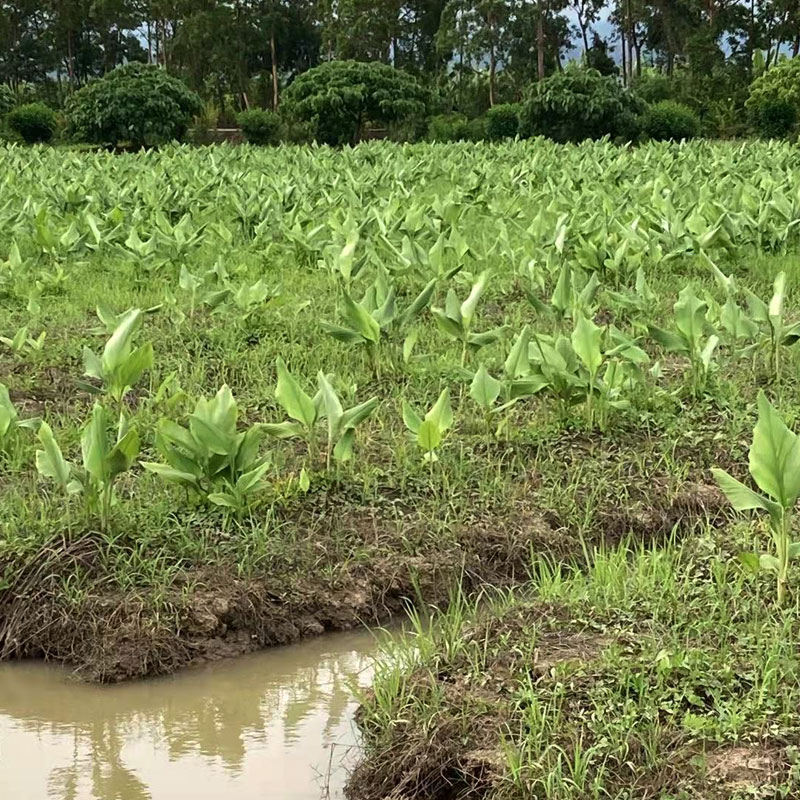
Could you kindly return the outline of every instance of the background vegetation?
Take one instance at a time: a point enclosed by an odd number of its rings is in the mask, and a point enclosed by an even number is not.
[[[679,118],[673,105],[633,129],[626,124],[621,134],[614,109],[605,109],[610,84],[593,83],[600,95],[587,101],[595,110],[593,122],[578,136],[596,135],[598,118],[610,119],[609,135],[676,137],[685,132],[720,137],[748,135],[783,136],[793,133],[797,116],[795,57],[800,46],[800,10],[790,0],[683,0],[669,3],[641,0],[244,0],[234,3],[218,0],[198,5],[175,0],[155,3],[126,0],[17,1],[0,3],[0,115],[14,105],[42,102],[59,112],[72,94],[118,67],[133,62],[156,64],[183,83],[204,102],[202,115],[194,110],[196,142],[209,142],[209,129],[236,126],[238,113],[254,109],[281,111],[284,95],[300,112],[301,119],[282,119],[279,139],[294,141],[312,138],[334,143],[352,142],[371,128],[386,128],[393,139],[476,139],[514,130],[514,123],[488,126],[484,114],[494,106],[521,103],[539,92],[530,86],[560,75],[572,60],[601,73],[648,103],[670,100],[684,107]],[[329,61],[354,61],[393,67],[401,84],[400,107],[381,109],[362,92],[363,123],[325,117],[335,130],[319,131],[320,92],[297,104],[302,85],[353,87],[363,84],[352,66],[319,78],[300,80],[304,73]],[[541,120],[536,131],[560,139],[573,138],[556,115]],[[430,130],[429,118],[457,114],[470,126]],[[164,84],[137,101],[155,108],[169,84]],[[109,138],[87,133],[85,116],[70,127],[86,141]],[[564,84],[555,84],[544,94],[569,97]],[[151,137],[136,133],[136,142],[160,140],[164,130]],[[348,106],[351,99],[338,90],[336,105]],[[420,89],[426,97],[424,112],[412,107],[420,101]],[[20,134],[6,125],[6,134],[18,139]],[[377,79],[377,69],[362,74]]]

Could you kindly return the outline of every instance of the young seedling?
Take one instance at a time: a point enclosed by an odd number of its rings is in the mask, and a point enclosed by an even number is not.
[[[460,342],[462,346],[460,365],[465,366],[468,352],[476,351],[482,347],[492,343],[498,341],[502,333],[502,329],[497,329],[479,334],[470,332],[478,303],[485,288],[488,277],[488,271],[480,274],[469,295],[461,304],[453,288],[449,289],[447,295],[444,309],[437,307],[431,309],[439,327],[447,336]]]
[[[747,292],[747,296],[750,313],[754,322],[763,326],[766,330],[765,340],[768,353],[768,363],[776,383],[780,383],[782,364],[782,348],[794,345],[800,340],[800,321],[791,323],[786,320],[784,306],[786,291],[786,272],[780,272],[775,278],[773,286],[773,295],[768,305],[752,292]]]
[[[568,262],[564,262],[560,268],[555,286],[548,304],[538,298],[532,290],[527,293],[527,299],[536,312],[544,316],[550,316],[554,315],[559,319],[571,318],[581,314],[592,314],[595,307],[595,300],[600,287],[600,282],[596,272],[592,272],[588,279],[582,270],[571,267]]]
[[[168,482],[182,486],[194,492],[205,501],[241,512],[247,508],[253,496],[264,488],[263,478],[272,463],[270,457],[259,457],[259,451],[263,433],[260,426],[255,425],[243,432],[237,431],[238,408],[229,387],[225,384],[211,400],[199,398],[186,426],[163,417],[158,423],[156,446],[164,463],[142,462],[142,466]]]
[[[4,343],[16,356],[22,357],[28,354],[38,353],[42,351],[46,337],[46,331],[41,331],[39,335],[35,339],[29,335],[29,325],[24,325],[17,330],[11,338],[0,336],[0,342]]]
[[[20,419],[18,411],[10,398],[9,392],[6,386],[0,382],[0,452],[7,450],[17,430],[22,429],[37,430],[41,421],[37,418]]]
[[[105,390],[116,403],[121,412],[123,399],[126,394],[140,378],[144,371],[152,367],[153,361],[153,349],[150,341],[133,350],[133,339],[142,322],[142,311],[138,309],[131,309],[124,313],[113,333],[107,342],[100,357],[87,347],[83,350],[85,374],[100,380]]]
[[[345,410],[328,377],[322,371],[318,375],[318,390],[313,398],[306,393],[289,371],[281,358],[277,360],[278,383],[275,397],[291,419],[281,423],[267,423],[262,426],[266,433],[280,439],[297,437],[305,439],[309,446],[309,453],[312,461],[316,453],[316,425],[322,421],[327,421],[326,465],[329,470],[332,458],[339,462],[348,461],[352,456],[356,428],[372,414],[378,404],[378,397],[373,397],[363,403]]]
[[[73,465],[65,460],[49,426],[44,422],[39,426],[38,437],[43,449],[36,452],[36,468],[42,476],[52,479],[67,495],[82,493],[86,501],[87,511],[98,515],[101,531],[105,532],[108,528],[114,496],[114,483],[117,476],[130,468],[139,450],[139,438],[135,429],[120,424],[116,440],[112,443],[108,438],[109,420],[105,407],[95,402],[90,420],[84,428],[81,439],[83,472],[72,479]]]
[[[687,286],[680,292],[678,301],[674,304],[675,332],[667,331],[653,325],[648,326],[651,336],[668,351],[685,354],[689,359],[691,365],[693,393],[697,396],[705,390],[709,377],[716,366],[713,360],[715,350],[719,342],[718,336],[712,333],[707,336],[710,326],[707,318],[708,304],[698,299],[691,287]]]
[[[800,542],[791,542],[791,523],[794,507],[800,493],[800,438],[788,428],[761,391],[758,397],[758,420],[753,432],[753,438],[749,453],[749,472],[763,494],[759,494],[737,480],[721,469],[712,469],[714,476],[730,502],[737,511],[760,509],[767,512],[775,553],[744,553],[739,556],[744,564],[754,571],[765,569],[776,574],[777,600],[779,606],[784,603],[790,561],[800,555]]]
[[[470,386],[469,394],[482,411],[484,415],[487,434],[491,431],[491,415],[496,402],[500,396],[503,387],[501,381],[492,377],[482,363],[474,376]]]
[[[322,323],[323,330],[335,339],[344,343],[364,347],[376,375],[380,374],[382,343],[404,336],[402,348],[404,361],[408,361],[416,339],[416,332],[409,332],[410,325],[430,303],[437,283],[436,279],[430,280],[414,299],[402,309],[398,307],[396,288],[386,270],[379,268],[376,280],[367,290],[360,302],[356,302],[347,291],[343,291],[341,314],[344,325],[338,325],[327,322]],[[390,352],[390,365],[394,366],[394,354]]]
[[[438,459],[436,452],[440,446],[447,430],[452,426],[453,420],[449,388],[445,388],[441,393],[435,404],[422,419],[410,405],[404,400],[402,414],[405,425],[414,436],[417,443],[424,453],[424,459],[432,470],[434,464]]]

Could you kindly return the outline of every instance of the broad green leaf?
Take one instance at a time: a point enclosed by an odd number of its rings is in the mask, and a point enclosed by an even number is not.
[[[603,329],[581,314],[578,318],[571,336],[571,341],[575,352],[591,375],[596,375],[603,361],[603,357],[601,349],[601,341]]]
[[[280,423],[264,423],[260,426],[267,435],[280,439],[284,439],[303,436],[304,428],[300,423],[289,421],[285,421]]]
[[[651,337],[666,350],[670,352],[687,352],[687,345],[682,337],[653,325],[648,325],[648,330]]]
[[[314,425],[316,420],[316,411],[312,398],[305,393],[288,370],[282,358],[278,357],[277,362],[278,379],[276,391],[276,398],[289,416],[300,423],[309,431]]]
[[[99,482],[104,483],[110,478],[109,460],[108,429],[108,421],[106,411],[100,403],[94,403],[91,419],[85,427],[81,437],[81,444],[83,463],[86,472]]]
[[[738,560],[745,566],[745,568],[753,574],[757,574],[761,569],[760,560],[758,554],[750,552],[742,552],[738,553]]]
[[[189,427],[192,437],[211,453],[227,456],[235,455],[237,448],[236,437],[206,418],[192,414],[189,418]]]
[[[473,399],[482,409],[487,410],[493,406],[499,396],[501,389],[501,383],[490,375],[483,363],[475,374],[470,387],[470,395]]]
[[[343,409],[340,401],[334,389],[322,371],[318,373],[318,383],[322,399],[323,416],[327,419],[328,435],[328,439],[330,443],[334,442],[338,436],[339,428],[343,414]]]
[[[529,351],[530,331],[529,326],[526,325],[522,330],[515,340],[504,364],[504,372],[507,377],[513,379],[522,378],[530,373]]]
[[[770,501],[749,488],[720,468],[712,468],[711,472],[722,490],[735,509],[739,511],[758,509],[770,511]]]
[[[679,294],[679,300],[674,304],[675,323],[678,330],[684,339],[690,352],[695,352],[703,335],[706,321],[707,304],[696,297],[692,286],[686,286]]]
[[[456,339],[462,339],[464,335],[464,330],[460,323],[450,318],[444,310],[432,306],[431,311],[439,328],[446,334]]]
[[[411,432],[417,434],[422,423],[422,420],[409,404],[404,399],[402,407],[402,414],[405,425]]]
[[[366,341],[362,335],[356,331],[349,328],[322,321],[320,324],[324,332],[336,340],[346,344],[357,344]]]
[[[141,323],[142,313],[140,309],[131,309],[123,314],[119,323],[104,348],[102,356],[103,373],[111,373],[118,369],[130,352],[132,338]]]
[[[271,460],[266,460],[265,462],[240,476],[236,483],[236,490],[237,494],[243,497],[256,488],[260,484],[261,480],[271,465]]]
[[[780,562],[775,556],[768,554],[761,554],[759,557],[759,564],[761,568],[778,574],[780,570]]]
[[[442,431],[433,420],[425,419],[421,424],[417,433],[417,439],[420,446],[423,450],[430,451],[434,450],[438,447],[442,440]]]
[[[485,288],[488,277],[488,271],[485,271],[480,274],[469,295],[465,301],[460,305],[460,314],[463,326],[469,328],[475,313],[478,302]]]
[[[198,482],[197,477],[190,473],[178,470],[168,465],[159,463],[149,462],[140,462],[141,466],[148,471],[157,474],[169,482],[192,487],[196,486]]]
[[[353,453],[353,447],[355,436],[355,430],[351,428],[345,431],[337,443],[333,451],[334,459],[340,462],[344,462],[350,459]]]
[[[346,291],[343,295],[343,317],[351,327],[355,330],[366,340],[375,343],[380,342],[381,329],[378,323],[363,306],[355,302]]]
[[[236,509],[240,507],[236,497],[229,493],[223,492],[215,492],[208,495],[209,502],[219,506]]]
[[[759,418],[753,433],[753,440],[750,448],[749,461],[750,472],[758,486],[785,509],[792,508],[800,493],[800,441],[795,433],[791,432],[761,391],[758,397]]]
[[[341,426],[342,430],[348,430],[356,427],[370,416],[378,406],[379,402],[378,397],[373,397],[368,400],[351,408],[344,411],[341,418]]]
[[[414,300],[402,314],[403,321],[406,323],[417,316],[420,312],[430,304],[437,283],[437,279],[432,279],[423,289]]]
[[[108,470],[111,478],[129,469],[139,452],[140,444],[138,434],[135,429],[129,429],[121,439],[112,448],[108,458]]]
[[[37,470],[42,476],[52,478],[61,488],[66,488],[69,481],[72,465],[64,459],[62,452],[53,435],[51,428],[46,422],[42,422],[36,435],[44,449],[36,451],[35,457]]]
[[[448,429],[452,424],[453,419],[450,401],[450,390],[447,386],[440,394],[436,402],[426,415],[425,420],[433,423],[439,432],[441,433]]]
[[[419,331],[415,328],[404,339],[402,351],[403,362],[407,364],[410,360],[415,346],[419,337]]]

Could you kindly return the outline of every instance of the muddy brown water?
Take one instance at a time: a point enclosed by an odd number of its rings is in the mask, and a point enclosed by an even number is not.
[[[191,669],[170,677],[110,686],[79,684],[64,669],[39,663],[0,664],[0,797],[18,800],[169,800],[180,798],[204,800],[312,800],[343,797],[343,786],[358,751],[358,734],[352,717],[357,704],[350,687],[369,685],[376,635],[366,631],[325,636],[298,644]]]

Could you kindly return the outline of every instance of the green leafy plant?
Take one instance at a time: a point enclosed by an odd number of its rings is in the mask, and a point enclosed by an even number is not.
[[[101,531],[107,531],[114,498],[114,485],[116,478],[130,468],[139,451],[139,437],[135,429],[123,424],[119,425],[116,440],[109,439],[109,419],[106,410],[100,403],[95,403],[90,420],[84,428],[81,438],[83,472],[71,477],[76,471],[74,465],[65,460],[49,426],[43,422],[40,426],[37,436],[44,449],[36,451],[36,463],[38,472],[43,476],[54,480],[59,487],[68,494],[82,493],[85,499],[88,512],[98,514]]]
[[[638,132],[638,116],[644,108],[643,102],[632,92],[625,89],[613,76],[604,76],[595,70],[571,67],[555,73],[541,82],[532,84],[520,115],[520,132],[526,136],[544,135],[558,142],[576,142],[586,139],[596,139],[608,135],[614,138],[635,139]]]
[[[318,375],[318,390],[313,398],[307,394],[289,371],[283,359],[278,358],[277,363],[278,380],[275,394],[277,400],[291,419],[281,423],[267,423],[262,426],[265,432],[277,438],[303,438],[308,443],[311,460],[316,456],[317,426],[324,419],[327,423],[326,465],[330,468],[332,458],[340,462],[349,460],[352,456],[356,428],[372,414],[378,404],[378,398],[374,397],[362,403],[345,410],[328,377],[321,371]]]
[[[194,493],[204,501],[240,512],[249,506],[254,495],[264,490],[264,475],[272,464],[271,457],[258,454],[264,433],[260,425],[254,425],[245,431],[237,430],[239,410],[229,387],[225,384],[212,399],[199,398],[185,426],[167,418],[159,420],[155,445],[164,462],[141,462],[144,468],[158,475],[167,482],[181,486]]]
[[[794,105],[788,100],[780,98],[763,98],[751,106],[750,111],[751,120],[759,135],[765,139],[780,139],[785,138],[795,129],[798,118],[798,107]]]
[[[519,131],[519,116],[521,109],[521,104],[499,104],[492,107],[486,112],[486,134],[488,139],[495,141],[515,137]]]
[[[782,366],[782,349],[796,344],[800,338],[800,321],[791,323],[786,319],[785,308],[786,286],[786,273],[782,271],[776,275],[773,285],[773,294],[768,304],[752,292],[747,291],[747,300],[752,321],[756,323],[763,335],[763,343],[768,355],[768,366],[776,382],[780,383]]]
[[[152,343],[148,342],[134,349],[133,340],[142,323],[142,311],[138,309],[131,309],[123,314],[100,356],[88,348],[83,348],[85,374],[101,381],[106,392],[116,401],[120,408],[127,392],[138,382],[144,371],[153,366],[153,352]]]
[[[10,398],[8,388],[0,382],[0,452],[6,451],[13,440],[15,432],[20,429],[37,429],[40,423],[39,418],[20,419],[18,411]]]
[[[6,115],[6,123],[10,129],[16,133],[28,144],[46,143],[52,140],[58,128],[58,119],[56,113],[44,103],[31,103],[18,106]]]
[[[411,75],[382,63],[344,60],[326,62],[299,75],[287,88],[284,94],[283,110],[288,116],[312,125],[316,141],[333,145],[353,144],[359,141],[366,121],[385,123],[399,121],[424,113],[429,97],[428,91]]]
[[[471,329],[478,303],[485,289],[489,273],[485,271],[479,275],[468,296],[463,302],[459,301],[454,289],[449,289],[447,294],[444,308],[432,307],[431,310],[441,331],[451,338],[461,343],[462,347],[460,364],[462,368],[466,362],[467,354],[499,340],[502,334],[502,329],[497,329],[481,333],[473,333]]]
[[[158,145],[173,139],[179,139],[185,134],[194,116],[202,112],[202,102],[198,95],[187,88],[185,84],[162,68],[133,62],[114,69],[101,78],[85,85],[68,99],[65,109],[70,135],[78,141],[113,145],[129,143],[135,146]]]
[[[24,325],[17,330],[11,338],[0,336],[0,341],[10,349],[16,356],[21,357],[30,353],[38,353],[43,350],[46,337],[46,331],[42,330],[36,338],[29,336],[29,325]]]
[[[690,359],[693,389],[696,395],[705,390],[710,375],[715,368],[714,355],[720,337],[710,332],[710,325],[707,318],[708,304],[696,297],[693,288],[687,285],[679,294],[679,298],[674,305],[675,331],[667,331],[656,326],[648,325],[650,334],[666,351],[684,354]]]
[[[529,289],[526,294],[528,301],[537,313],[547,316],[555,315],[559,319],[571,318],[581,314],[591,314],[596,305],[596,298],[601,285],[596,272],[592,272],[588,277],[582,269],[571,266],[568,261],[564,261],[558,271],[557,279],[548,302],[541,300],[533,290]]]
[[[674,100],[663,100],[650,106],[644,114],[642,120],[642,131],[653,140],[686,140],[694,138],[700,134],[701,123],[697,114],[687,106]]]
[[[766,569],[775,574],[778,606],[784,603],[790,561],[800,555],[800,542],[791,542],[791,524],[794,508],[800,492],[800,439],[786,425],[761,391],[758,398],[758,421],[753,432],[753,438],[749,453],[749,472],[763,494],[757,493],[718,467],[711,471],[730,502],[737,511],[762,510],[767,512],[774,549],[774,553],[746,553],[740,555],[744,564],[753,570]]]
[[[800,113],[800,63],[791,58],[777,63],[754,80],[750,86],[749,95],[745,105],[753,120],[757,122],[762,109],[766,108],[770,104],[781,103],[783,107],[789,106],[795,111],[795,119]]]
[[[449,388],[445,388],[439,396],[436,402],[426,414],[423,420],[407,402],[403,402],[402,414],[404,423],[414,437],[417,444],[424,452],[423,458],[431,467],[438,460],[437,451],[442,444],[446,431],[453,425],[453,417],[451,405]]]
[[[247,142],[262,146],[278,144],[280,137],[281,121],[279,116],[273,112],[261,109],[251,109],[240,113],[237,117],[237,121]]]
[[[340,313],[344,325],[322,322],[322,329],[339,342],[364,347],[376,376],[380,375],[385,342],[396,345],[388,351],[389,363],[393,369],[397,360],[395,351],[399,348],[398,337],[403,337],[402,349],[403,359],[407,362],[416,340],[415,334],[409,331],[409,326],[430,303],[436,286],[436,279],[432,279],[413,300],[403,307],[399,305],[395,286],[386,270],[380,269],[374,283],[369,287],[360,301],[355,301],[347,291],[343,289]]]

